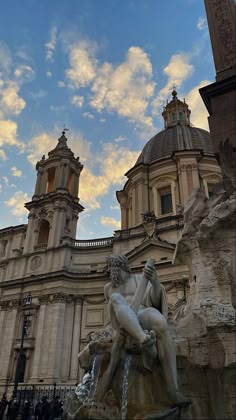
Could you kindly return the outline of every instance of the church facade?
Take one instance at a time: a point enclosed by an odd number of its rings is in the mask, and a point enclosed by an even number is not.
[[[191,126],[189,105],[177,98],[177,92],[173,91],[171,100],[163,110],[164,129],[147,142],[136,163],[127,173],[127,181],[122,190],[116,192],[121,211],[121,229],[114,232],[113,237],[90,240],[76,240],[76,228],[80,212],[84,209],[78,197],[80,176],[83,166],[68,147],[64,131],[55,148],[36,164],[37,178],[34,194],[31,201],[25,204],[29,212],[28,224],[4,228],[0,233],[0,392],[12,387],[15,379],[16,365],[21,345],[22,330],[25,317],[25,300],[30,294],[32,303],[27,323],[28,333],[25,337],[23,345],[24,361],[20,379],[25,384],[75,384],[81,376],[77,355],[89,341],[92,332],[102,328],[107,324],[107,308],[102,289],[108,280],[106,269],[106,257],[112,254],[122,254],[127,255],[132,271],[141,273],[148,258],[154,258],[160,279],[167,292],[170,318],[178,318],[182,307],[188,298],[188,268],[174,258],[176,245],[184,223],[183,208],[194,189],[203,188],[208,199],[211,195],[214,187],[221,179],[222,175],[214,154],[209,132]]]

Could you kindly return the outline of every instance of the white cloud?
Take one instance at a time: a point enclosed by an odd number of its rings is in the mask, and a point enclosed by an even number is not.
[[[21,81],[31,81],[34,77],[35,73],[33,69],[28,65],[20,65],[15,69],[14,73],[15,77]]]
[[[79,95],[74,95],[72,98],[71,103],[77,107],[82,107],[84,103],[84,97]]]
[[[96,74],[96,66],[97,62],[94,56],[95,48],[94,44],[90,43],[86,41],[81,41],[72,45],[69,49],[69,56],[70,68],[66,70],[66,76],[69,82],[69,85],[74,88],[78,88],[86,86],[95,78]]]
[[[18,141],[17,136],[17,123],[11,120],[0,120],[0,146],[7,144],[12,146],[16,146],[22,149],[23,149],[24,145],[22,142]]]
[[[36,100],[44,98],[48,94],[47,91],[46,91],[42,89],[38,90],[40,91],[34,92],[30,92],[30,95],[33,100]]]
[[[102,216],[100,219],[101,224],[106,226],[110,226],[116,229],[120,229],[121,228],[120,221],[117,220],[113,218],[109,217]]]
[[[212,83],[212,81],[207,80],[203,80],[196,86],[190,90],[186,96],[186,102],[188,103],[189,107],[191,110],[191,122],[192,122],[194,126],[208,130],[209,130],[208,121],[207,116],[208,118],[208,113],[203,102],[198,90],[202,87],[208,85]]]
[[[201,31],[207,29],[207,25],[206,18],[204,17],[199,17],[198,21],[197,22],[197,28]]]
[[[134,164],[140,152],[131,151],[124,147],[119,147],[118,144],[107,143],[103,144],[103,148],[99,156],[93,158],[93,163],[99,167],[98,174],[93,173],[86,165],[81,174],[80,181],[80,199],[87,209],[95,209],[100,207],[99,198],[107,194],[110,188],[114,185],[122,185],[126,179],[124,175]]]
[[[52,77],[52,72],[51,71],[47,71],[46,74],[47,77],[50,78]]]
[[[0,183],[0,194],[2,191],[2,185]]]
[[[57,86],[60,88],[64,88],[66,85],[64,81],[58,81]]]
[[[20,169],[16,169],[18,168],[14,166],[11,168],[11,172],[12,176],[19,177],[23,176],[22,175],[22,171]]]
[[[147,53],[139,47],[130,47],[127,52],[125,61],[120,64],[115,66],[107,62],[99,63],[95,56],[96,50],[96,46],[88,41],[82,41],[69,47],[69,60],[70,66],[66,71],[66,76],[69,88],[78,89],[82,87],[89,86],[91,91],[90,106],[94,108],[99,112],[103,110],[110,112],[115,112],[120,116],[128,118],[131,122],[135,122],[140,126],[145,126],[152,127],[153,123],[152,118],[146,114],[150,99],[154,93],[155,84],[153,80],[152,65]]]
[[[11,53],[7,45],[1,41],[0,42],[0,70],[7,74],[9,73],[12,65],[12,58]]]
[[[68,137],[68,145],[76,155],[74,156],[80,156],[80,160],[84,167],[80,177],[80,190],[79,194],[82,204],[88,209],[95,209],[100,207],[99,198],[107,194],[111,186],[116,185],[122,185],[126,179],[124,175],[134,164],[140,152],[130,150],[125,147],[121,147],[118,143],[109,143],[103,144],[101,154],[94,154],[90,149],[91,144],[82,137],[80,133],[72,133],[70,130]],[[57,143],[59,129],[56,127],[53,133],[41,133],[32,138],[29,143],[27,151],[28,153],[28,159],[34,167],[36,163],[43,155],[47,155],[48,151],[54,149]]]
[[[8,86],[4,89],[1,92],[0,103],[2,108],[5,113],[10,113],[15,115],[19,115],[25,107],[26,106],[26,102],[18,95],[19,87],[17,83],[13,82],[9,82]]]
[[[111,204],[110,209],[113,210],[120,210],[120,209],[119,205],[112,206]]]
[[[58,135],[61,131],[57,126],[52,133],[41,132],[32,138],[29,143],[27,151],[28,153],[27,157],[30,163],[34,166],[37,162],[43,155],[47,155],[48,152],[56,147],[57,143]],[[68,147],[70,147],[76,156],[80,156],[80,159],[83,164],[86,160],[91,158],[90,143],[86,141],[80,133],[74,133],[70,131],[68,138]]]
[[[2,178],[7,186],[9,186],[9,180],[6,176],[2,176]]]
[[[4,151],[5,150],[0,149],[0,159],[5,160],[7,160],[7,157]]]
[[[83,115],[84,118],[93,119],[94,119],[94,115],[89,112],[84,112]]]
[[[63,105],[56,106],[52,105],[50,105],[50,110],[56,112],[60,111],[65,110],[65,106]]]
[[[97,70],[97,74],[91,88],[92,93],[92,97],[89,104],[98,111],[106,110],[111,112],[114,111],[119,115],[128,118],[129,120],[138,124],[151,127],[153,123],[152,118],[146,114],[150,98],[153,96],[155,85],[152,79],[152,66],[148,56],[140,47],[130,47],[127,53],[126,60],[115,68],[110,63],[105,63]]]
[[[118,135],[117,139],[116,137],[114,141],[117,143],[122,142],[125,140],[125,137],[120,135],[119,137]]]
[[[157,96],[153,102],[153,113],[156,114],[158,113],[157,109],[162,106],[164,101],[166,104],[166,99],[169,98],[170,94],[173,89],[173,87],[178,88],[182,85],[183,82],[193,74],[194,70],[194,66],[189,62],[191,57],[189,54],[179,53],[180,54],[175,54],[171,57],[169,62],[165,68],[163,69],[163,73],[168,77],[167,82],[165,86],[160,90]]]
[[[20,216],[24,215],[29,212],[25,209],[24,204],[32,199],[25,193],[21,191],[18,191],[14,193],[14,194],[9,200],[5,201],[4,200],[5,205],[9,207],[12,214],[16,216]]]
[[[57,40],[57,28],[55,25],[51,28],[49,41],[45,44],[46,52],[46,61],[54,62],[53,61],[53,57],[56,46]]]

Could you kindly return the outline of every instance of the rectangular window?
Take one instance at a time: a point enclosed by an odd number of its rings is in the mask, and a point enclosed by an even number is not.
[[[53,191],[54,187],[55,171],[56,170],[55,167],[51,167],[53,168],[49,168],[47,172],[48,177],[47,178],[47,183],[46,192],[48,193]]]
[[[172,205],[172,199],[170,186],[159,190],[161,213],[162,214],[166,214],[171,213],[173,212]]]

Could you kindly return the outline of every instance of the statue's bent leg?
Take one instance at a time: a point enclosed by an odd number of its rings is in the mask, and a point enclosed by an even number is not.
[[[178,398],[179,391],[178,390],[177,375],[175,346],[169,332],[167,322],[163,315],[155,308],[147,308],[139,311],[138,314],[139,322],[143,329],[154,330],[158,339],[158,355],[160,362],[162,366],[165,379],[171,397],[175,400]]]
[[[141,327],[138,318],[136,314],[130,307],[126,301],[123,296],[118,293],[113,293],[110,299],[110,303],[115,314],[117,320],[120,326],[126,330],[129,334],[141,344],[146,342],[151,339],[150,335],[146,334]]]

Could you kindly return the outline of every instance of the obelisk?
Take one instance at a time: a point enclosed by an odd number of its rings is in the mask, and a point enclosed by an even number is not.
[[[200,89],[200,93],[207,109],[209,113],[208,119],[210,131],[215,153],[219,158],[224,174],[226,178],[232,178],[230,175],[229,165],[232,173],[232,158],[227,169],[227,162],[221,158],[222,144],[224,151],[226,148],[228,156],[236,154],[236,4],[234,0],[205,0],[205,6],[212,48],[216,74],[216,82]],[[233,157],[236,161],[236,156]]]

